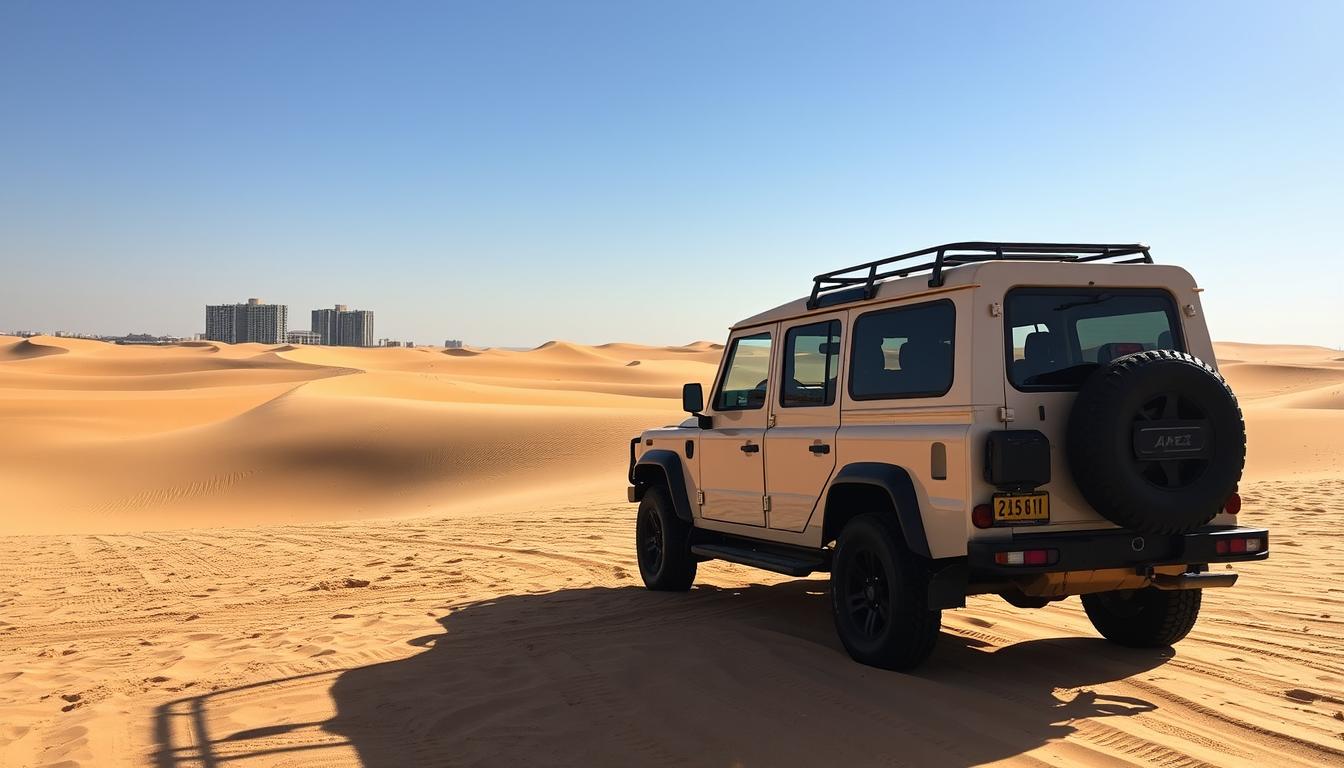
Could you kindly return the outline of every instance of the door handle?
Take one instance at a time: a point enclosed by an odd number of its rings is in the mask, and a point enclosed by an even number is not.
[[[813,453],[818,455],[830,453],[830,444],[814,444],[809,446],[808,450]]]
[[[759,452],[760,446],[756,444],[747,443],[740,446],[740,449],[742,452],[750,454]]]

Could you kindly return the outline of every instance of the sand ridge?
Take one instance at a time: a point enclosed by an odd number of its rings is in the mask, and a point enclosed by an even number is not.
[[[1344,352],[1327,348],[1296,345],[1275,346],[1229,343],[1215,344],[1221,371],[1235,392],[1246,415],[1248,434],[1247,477],[1339,478],[1344,475]]]
[[[684,382],[712,379],[718,350],[609,345],[601,349],[555,341],[532,351],[482,350],[465,357],[432,348],[365,349],[217,344],[164,347],[121,347],[94,341],[41,337],[0,339],[0,415],[10,439],[0,446],[0,460],[9,491],[3,501],[7,532],[106,532],[156,528],[240,525],[429,512],[446,505],[499,495],[521,477],[540,496],[557,486],[602,488],[606,498],[617,498],[622,490],[608,479],[621,469],[628,437],[648,425],[680,422],[674,399]],[[52,514],[25,517],[19,508],[42,508]],[[78,483],[68,482],[71,465],[83,467]]]
[[[7,766],[556,765],[981,765],[1158,767],[1344,765],[1344,583],[1344,541],[1335,518],[1344,501],[1344,431],[1337,402],[1344,353],[1318,348],[1219,345],[1223,371],[1240,396],[1251,433],[1243,521],[1272,527],[1273,558],[1243,567],[1235,589],[1210,591],[1194,634],[1171,651],[1134,653],[1099,641],[1075,600],[1027,612],[986,596],[945,614],[944,635],[928,666],[913,676],[882,672],[850,663],[830,627],[825,579],[789,579],[722,563],[706,563],[690,594],[654,594],[641,589],[633,552],[633,508],[621,502],[627,437],[644,426],[680,421],[675,394],[683,381],[710,382],[722,348],[709,342],[674,348],[554,343],[533,350],[349,349],[210,344],[141,349],[68,339],[0,340],[0,560],[0,765]]]

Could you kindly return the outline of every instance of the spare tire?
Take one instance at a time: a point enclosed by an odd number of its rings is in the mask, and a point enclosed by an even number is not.
[[[1085,499],[1106,519],[1134,531],[1153,534],[1174,534],[1192,531],[1212,520],[1235,490],[1244,466],[1246,439],[1244,422],[1238,402],[1223,378],[1207,364],[1192,355],[1168,349],[1133,353],[1099,368],[1084,382],[1070,414],[1066,447],[1072,476]]]

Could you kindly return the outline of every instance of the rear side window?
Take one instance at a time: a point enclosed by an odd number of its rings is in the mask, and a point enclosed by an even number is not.
[[[781,407],[829,406],[835,402],[840,342],[840,321],[834,320],[790,328],[787,332],[783,375],[781,385]]]
[[[955,330],[955,306],[949,299],[935,302],[868,313],[860,316],[855,323],[851,349],[850,396],[859,400],[923,397],[936,397],[946,394],[953,382],[953,341]]]
[[[1076,390],[1094,369],[1124,355],[1151,349],[1184,349],[1173,299],[1166,291],[1137,289],[1021,289],[1010,290],[1005,299],[1007,325],[1006,352],[1009,379],[1017,389],[1028,390]]]
[[[732,341],[729,351],[726,372],[715,404],[716,410],[748,410],[761,408],[765,405],[770,358],[771,338],[769,331],[737,338]]]

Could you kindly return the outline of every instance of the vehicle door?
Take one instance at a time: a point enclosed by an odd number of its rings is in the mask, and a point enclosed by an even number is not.
[[[1157,289],[1017,287],[1005,294],[1005,405],[1013,416],[1006,428],[1041,431],[1051,443],[1051,482],[1038,490],[1048,494],[1048,504],[1035,503],[1027,512],[1036,518],[1022,521],[1031,525],[1094,523],[1103,520],[1086,502],[1073,482],[1065,448],[1069,413],[1080,388],[1094,370],[1123,355],[1147,349],[1185,349],[1175,300],[1166,291]],[[1153,466],[1154,482],[1162,483],[1161,466]]]
[[[764,498],[765,494],[763,445],[769,411],[773,327],[738,331],[730,339],[708,414],[712,419],[712,427],[701,432],[699,443],[700,489],[703,494],[702,517],[712,520],[759,526],[765,526]]]
[[[765,434],[765,468],[768,527],[779,530],[804,531],[814,511],[821,493],[834,470],[836,459],[834,443],[839,426],[840,410],[838,383],[841,359],[842,313],[789,326],[783,326],[783,346],[776,356],[777,392],[770,403],[775,414]]]

